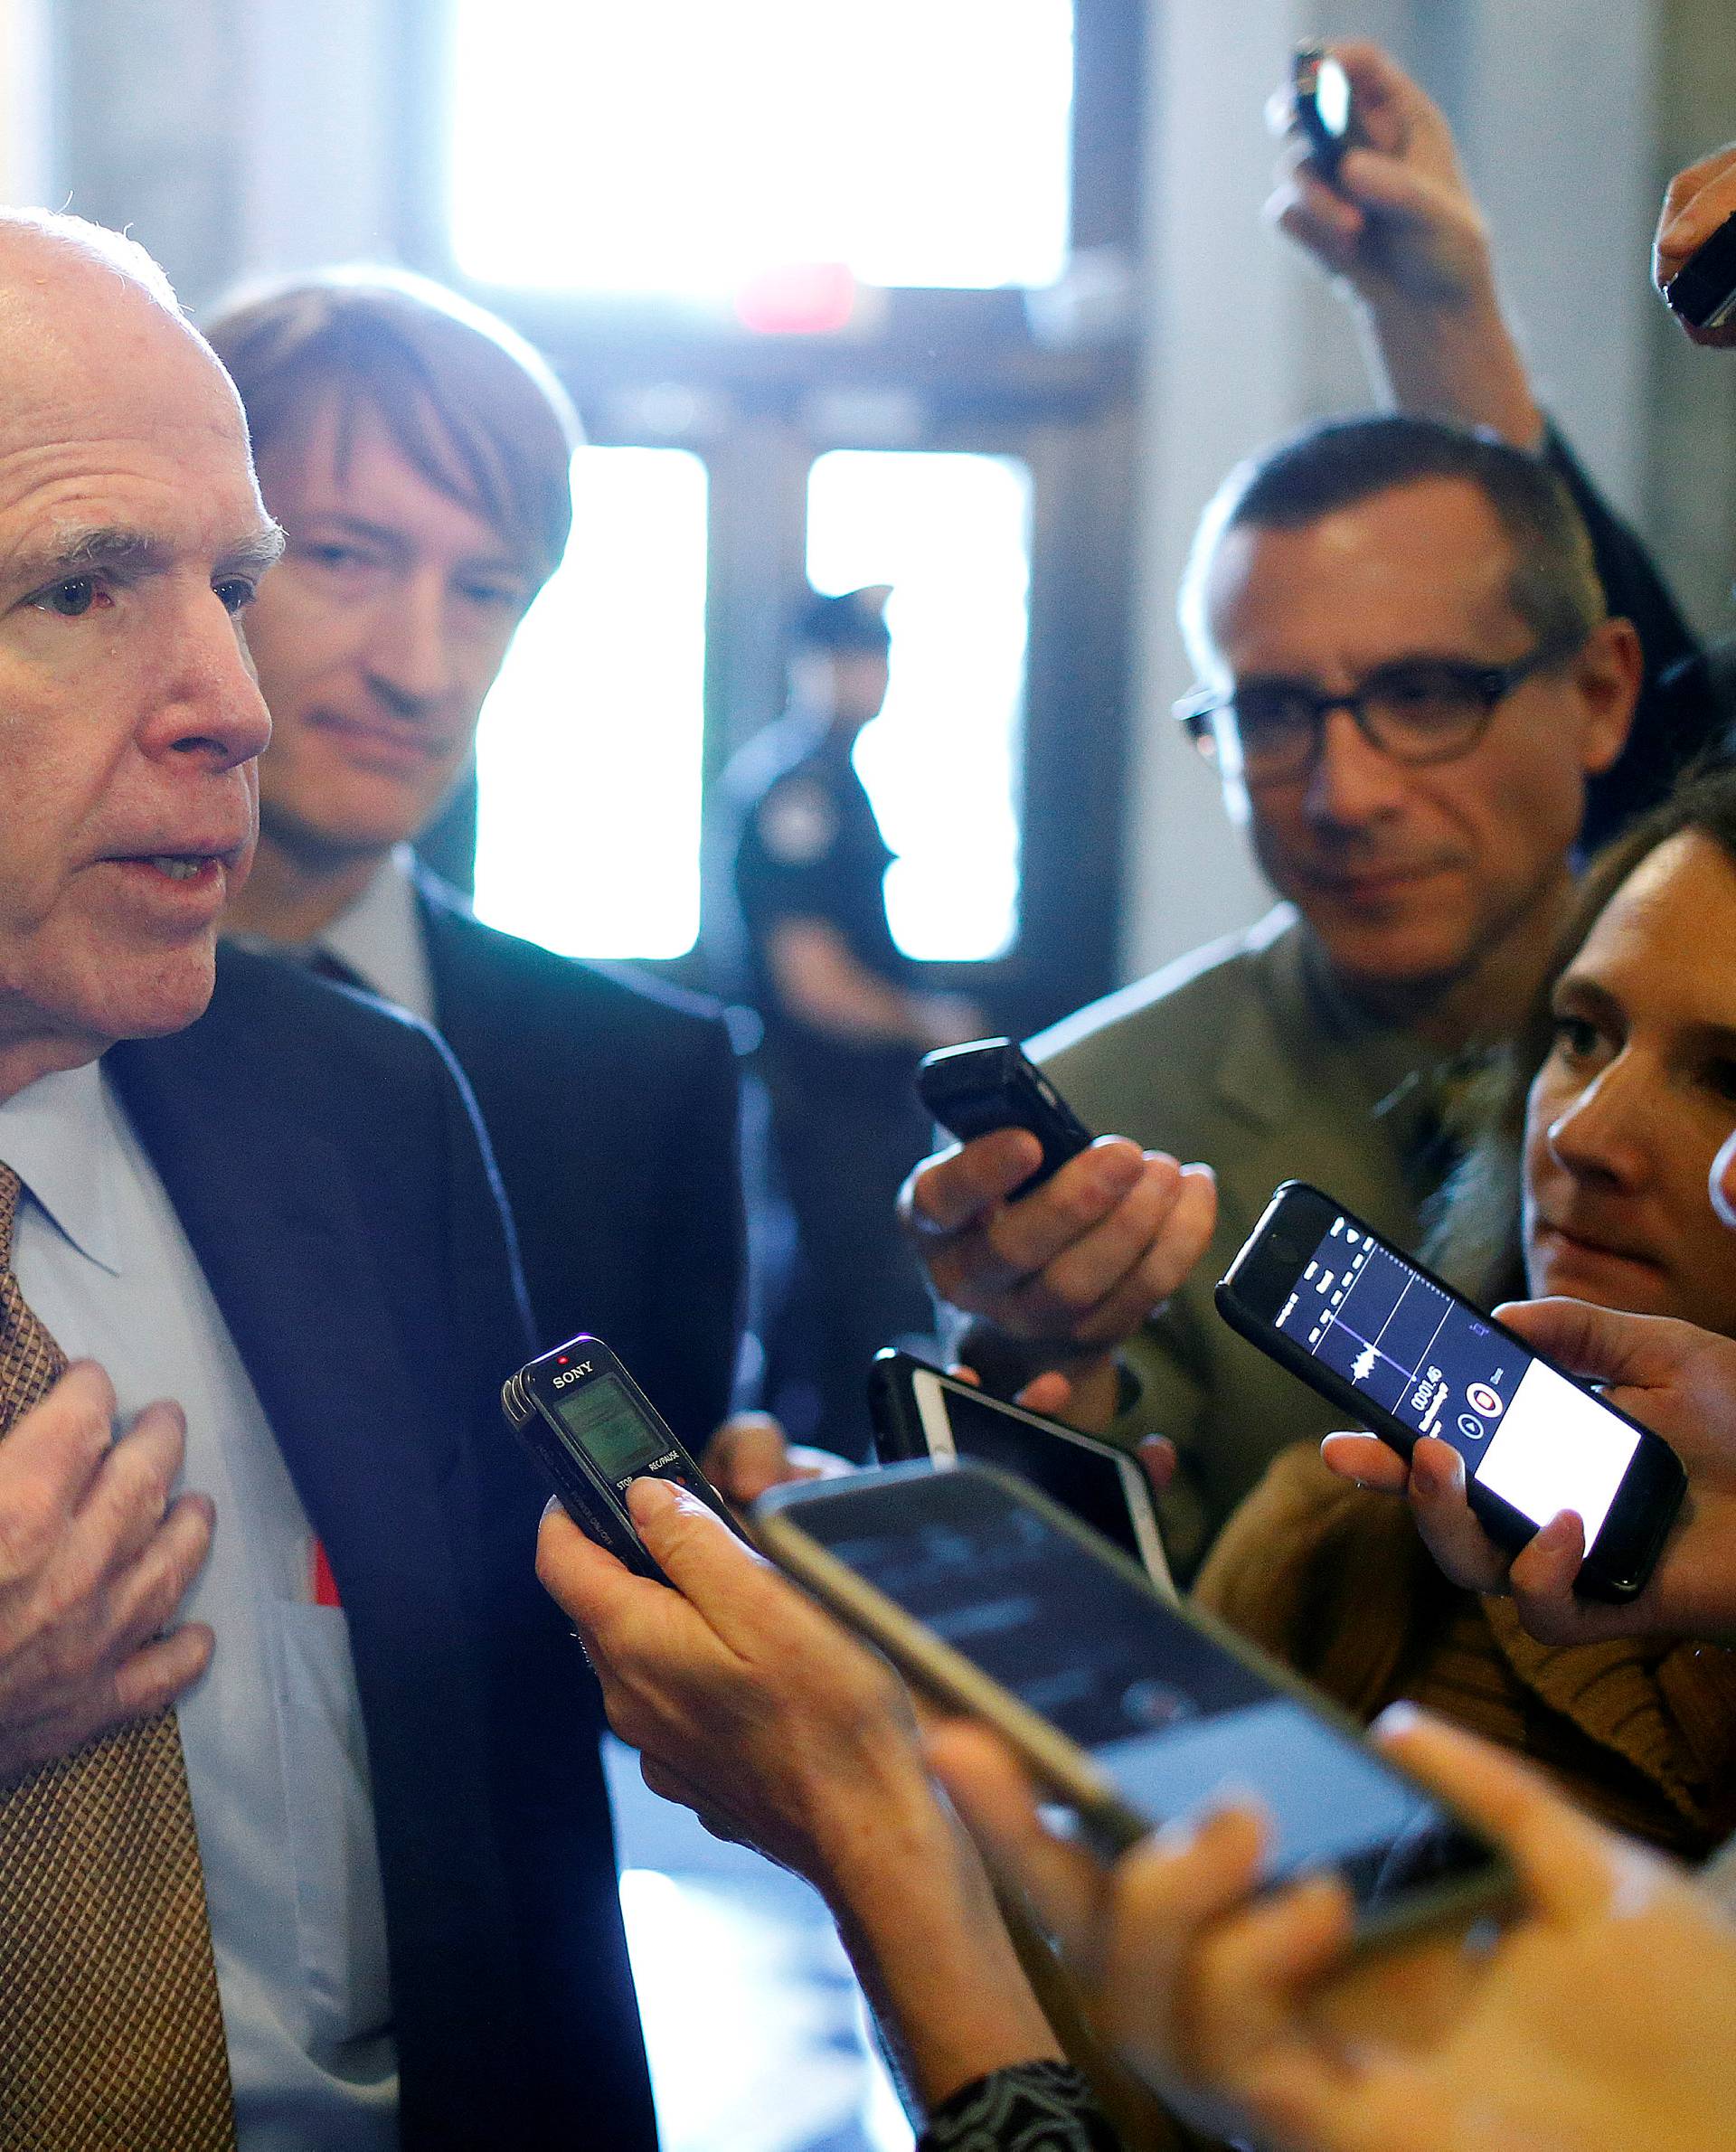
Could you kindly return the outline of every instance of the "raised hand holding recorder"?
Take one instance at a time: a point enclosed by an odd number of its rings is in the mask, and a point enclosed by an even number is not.
[[[1395,407],[1490,427],[1517,447],[1535,447],[1544,429],[1522,355],[1502,308],[1485,219],[1462,170],[1447,119],[1418,84],[1378,46],[1366,41],[1344,41],[1328,48],[1350,84],[1355,133],[1327,175],[1310,137],[1299,128],[1293,84],[1287,84],[1268,108],[1274,122],[1290,135],[1266,214],[1297,246],[1354,296],[1361,307],[1382,383]]]
[[[1730,145],[1687,166],[1670,182],[1653,244],[1654,282],[1690,340],[1707,346],[1736,346],[1736,145]]]

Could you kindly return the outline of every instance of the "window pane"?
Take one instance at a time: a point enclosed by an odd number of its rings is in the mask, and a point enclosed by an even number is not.
[[[564,562],[528,614],[483,713],[477,748],[479,817],[475,905],[484,920],[572,956],[669,958],[686,952],[698,936],[708,481],[703,462],[684,450],[586,447],[573,459],[574,530]]]
[[[885,616],[892,637],[891,684],[883,714],[862,733],[854,756],[889,845],[901,855],[887,874],[887,908],[895,939],[912,957],[935,960],[984,960],[1005,953],[1018,934],[1018,818],[1029,576],[1030,473],[1014,458],[950,453],[835,451],[816,460],[808,486],[807,573],[816,589],[831,593],[877,582],[894,586]]]
[[[464,274],[485,282],[580,291],[726,297],[765,272],[794,265],[843,262],[866,285],[1047,287],[1061,275],[1068,241],[1073,8],[1064,0],[454,0],[449,208],[454,254]]]

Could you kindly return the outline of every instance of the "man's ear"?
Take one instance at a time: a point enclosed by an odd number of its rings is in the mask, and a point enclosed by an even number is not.
[[[1580,694],[1584,712],[1580,738],[1580,764],[1586,776],[1595,776],[1611,768],[1626,746],[1641,686],[1644,659],[1637,633],[1630,620],[1612,617],[1599,623],[1572,662],[1572,676]]]

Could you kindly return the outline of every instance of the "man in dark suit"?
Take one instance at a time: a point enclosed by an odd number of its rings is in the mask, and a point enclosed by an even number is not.
[[[579,2113],[598,2143],[648,2146],[656,2140],[587,1678],[564,1626],[536,1585],[529,1557],[543,1496],[499,1420],[498,1384],[524,1350],[527,1320],[485,1144],[450,1062],[422,1028],[241,951],[223,953],[209,1013],[184,1033],[117,1044],[103,1063],[212,1287],[324,1554],[355,1668],[378,1840],[403,2145],[570,2144]],[[287,1856],[299,1864],[313,1851],[297,1839]]]
[[[497,1384],[528,1347],[521,1285],[485,1141],[450,1058],[425,1029],[366,1000],[239,953],[212,967],[221,911],[254,850],[257,758],[269,729],[237,621],[280,543],[259,503],[234,393],[140,250],[71,219],[0,219],[0,2107],[7,2145],[116,2152],[451,2147],[655,2142],[582,1666],[528,1574],[539,1492],[497,1422]]]
[[[473,1087],[515,1221],[540,1345],[590,1329],[617,1349],[684,1439],[698,1448],[726,1411],[737,1345],[742,1264],[734,1067],[725,1027],[710,1005],[621,968],[580,964],[486,927],[408,850],[468,771],[478,716],[524,612],[563,553],[571,518],[569,469],[578,426],[566,395],[534,354],[501,324],[425,281],[382,273],[301,278],[225,309],[208,333],[243,395],[267,504],[288,534],[286,561],[250,618],[250,638],[275,732],[261,770],[261,837],[256,870],[233,905],[225,931],[300,956],[406,1006],[439,1028]]]

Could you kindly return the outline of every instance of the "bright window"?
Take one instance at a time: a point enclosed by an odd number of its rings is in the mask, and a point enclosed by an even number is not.
[[[1069,241],[1073,7],[1065,0],[453,0],[449,215],[454,256],[464,275],[486,283],[600,293],[726,297],[766,273],[797,265],[841,263],[869,286],[1045,287],[1061,276]]]
[[[816,460],[809,481],[807,570],[815,588],[831,593],[877,582],[894,586],[885,616],[892,636],[891,684],[883,713],[860,735],[854,757],[888,845],[900,855],[886,875],[887,911],[897,943],[910,956],[931,960],[985,960],[1004,954],[1018,935],[1020,789],[1028,593],[1031,484],[1028,467],[1011,458],[944,452],[835,451]]]
[[[476,910],[487,922],[571,956],[671,958],[690,950],[698,936],[708,482],[703,463],[685,450],[586,447],[573,459],[574,528],[566,559],[528,614],[483,713],[479,737]]]

